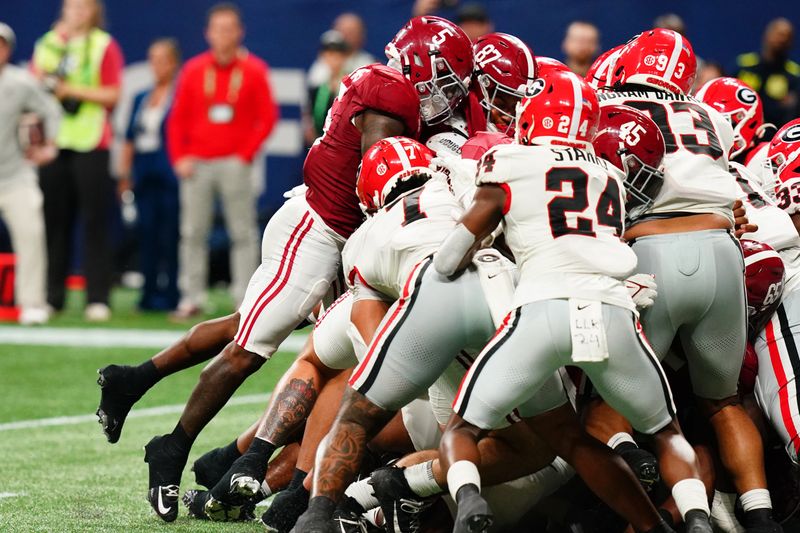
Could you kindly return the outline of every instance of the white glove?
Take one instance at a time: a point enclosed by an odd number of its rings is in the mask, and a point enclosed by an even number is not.
[[[652,306],[657,295],[657,285],[652,274],[637,273],[625,280],[625,285],[628,290],[631,297],[638,309],[644,309]]]

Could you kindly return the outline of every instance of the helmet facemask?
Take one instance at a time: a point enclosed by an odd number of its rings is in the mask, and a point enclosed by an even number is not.
[[[508,134],[514,131],[516,124],[516,105],[524,95],[524,88],[519,90],[515,90],[494,80],[487,74],[483,73],[478,75],[478,84],[482,93],[481,105],[487,112],[486,116],[488,124],[492,124],[496,126],[499,132]],[[513,105],[509,106],[502,105],[504,101],[513,101]],[[500,117],[503,121],[499,124],[495,117]]]
[[[651,207],[663,184],[664,176],[661,170],[645,163],[636,155],[632,153],[621,153],[622,168],[625,173],[624,183],[626,196],[625,204],[626,208],[626,218],[629,223],[634,221]]]
[[[750,146],[742,133],[742,129],[745,128],[750,121],[755,116],[756,110],[756,106],[752,106],[749,110],[742,109],[738,109],[731,112],[723,114],[724,118],[730,123],[733,129],[734,133],[733,145],[729,154],[729,159],[733,159]]]
[[[414,83],[420,98],[420,113],[423,120],[429,126],[442,123],[452,116],[454,110],[468,93],[467,84],[469,80],[461,80],[450,66],[446,59],[439,57],[434,57],[431,63],[432,74],[430,80]],[[415,55],[414,60],[420,61]]]

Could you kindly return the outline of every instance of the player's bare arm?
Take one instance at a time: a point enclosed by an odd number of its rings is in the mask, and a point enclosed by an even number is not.
[[[459,224],[444,242],[434,261],[434,265],[439,273],[449,276],[465,268],[483,241],[501,222],[507,195],[504,189],[497,185],[485,184],[478,187],[470,207],[463,215]]]
[[[354,124],[362,134],[361,139],[361,147],[362,155],[373,145],[380,140],[389,137],[402,135],[405,131],[405,125],[401,120],[386,114],[371,110],[368,110],[354,118]]]

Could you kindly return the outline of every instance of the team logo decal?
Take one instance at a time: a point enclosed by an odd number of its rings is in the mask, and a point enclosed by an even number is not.
[[[754,104],[757,100],[757,96],[755,92],[751,89],[744,87],[737,89],[736,98],[742,103],[750,105]]]
[[[382,176],[383,175],[387,172],[388,168],[384,163],[380,163],[376,168],[376,172],[380,175]]]
[[[788,143],[796,142],[800,141],[800,124],[791,127],[781,136],[781,140]]]
[[[644,58],[644,64],[647,66],[652,66],[655,64],[656,60],[655,56],[651,55],[649,55]]]
[[[525,97],[534,97],[541,93],[544,89],[546,84],[542,78],[537,78],[528,84],[525,91]]]
[[[551,117],[544,117],[542,121],[542,126],[547,129],[551,129],[553,127],[554,123]]]

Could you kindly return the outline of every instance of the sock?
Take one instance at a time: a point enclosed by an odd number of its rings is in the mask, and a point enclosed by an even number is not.
[[[444,490],[438,484],[435,479],[433,471],[433,460],[424,463],[415,465],[405,468],[404,473],[405,478],[412,492],[423,498],[441,493]]]
[[[380,506],[379,507],[369,510],[364,514],[364,518],[371,524],[378,528],[383,529],[384,525],[383,515],[382,515]]]
[[[143,394],[158,382],[162,377],[152,360],[149,360],[139,365],[131,368],[132,369],[131,378],[132,382],[131,384],[138,393]]]
[[[685,521],[688,512],[694,510],[699,510],[703,512],[709,517],[710,511],[705,490],[705,486],[701,480],[692,478],[688,478],[680,481],[673,486],[672,491],[672,496],[681,515]]]
[[[262,480],[261,488],[265,495],[264,494],[264,499],[268,498],[269,497],[273,494],[273,492],[265,479],[263,482]]]
[[[475,493],[479,493],[479,487],[471,483],[469,483],[464,485],[459,488],[456,494],[455,501],[458,502],[462,499],[468,494]]]
[[[256,462],[259,469],[265,473],[267,470],[269,460],[276,448],[274,445],[262,439],[255,437],[251,443],[246,453],[249,456],[247,460]]]
[[[286,490],[295,490],[299,487],[304,489],[303,483],[308,474],[308,473],[297,468],[295,468],[293,476],[291,481]]]
[[[192,437],[185,431],[180,422],[178,422],[170,435],[170,440],[176,450],[188,455],[194,441],[194,437]]]
[[[352,497],[366,511],[379,507],[380,503],[375,496],[369,477],[350,484],[345,491],[345,495]]]
[[[238,446],[237,439],[232,442],[221,449],[221,454],[223,459],[227,465],[231,463],[241,456]]]
[[[746,492],[739,497],[741,503],[744,511],[746,513],[752,510],[759,509],[772,509],[771,497],[769,491],[766,489],[753,489]]]
[[[551,464],[540,470],[522,478],[520,482],[524,483],[525,491],[528,496],[528,501],[534,504],[553,493],[573,477],[575,471],[562,459],[558,457]]]
[[[714,529],[731,533],[744,533],[745,530],[738,521],[735,515],[736,494],[722,492],[715,490],[714,498],[712,504],[710,518]]]
[[[457,494],[460,489],[466,485],[474,485],[480,493],[481,482],[479,473],[476,465],[470,461],[460,460],[451,465],[447,473],[447,480],[450,493],[453,499],[457,502]]]
[[[627,443],[633,445],[633,447],[638,447],[632,436],[628,433],[624,432],[619,432],[612,436],[607,442],[607,446],[613,449],[617,449],[617,447],[624,443]]]
[[[626,441],[624,441],[611,448],[613,448],[619,455],[627,451],[634,450],[638,450],[639,448],[635,443]]]
[[[328,518],[332,517],[336,507],[336,503],[328,497],[322,496],[317,496],[310,499],[308,504],[307,513],[310,515],[320,515]]]
[[[663,520],[658,525],[643,533],[675,533],[668,523]]]

